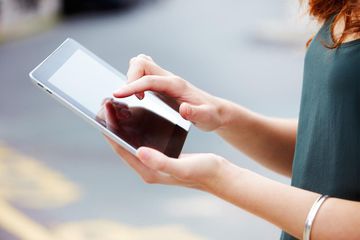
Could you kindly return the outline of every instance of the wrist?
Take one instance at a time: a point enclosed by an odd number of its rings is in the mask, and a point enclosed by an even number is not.
[[[231,102],[221,98],[216,97],[216,105],[217,113],[219,120],[219,124],[217,128],[213,131],[218,131],[227,127],[232,121],[233,115],[234,103]]]
[[[246,108],[229,101],[220,98],[220,102],[218,110],[220,121],[219,127],[215,130],[217,134],[221,135],[226,134],[235,130],[233,129],[244,130],[248,131],[250,129],[254,129],[263,118],[262,116],[254,112],[253,112]]]
[[[211,179],[208,180],[205,184],[205,191],[217,196],[221,196],[226,195],[226,192],[229,187],[234,181],[240,177],[245,176],[246,172],[249,170],[241,168],[227,160],[221,157],[219,157],[218,165]]]

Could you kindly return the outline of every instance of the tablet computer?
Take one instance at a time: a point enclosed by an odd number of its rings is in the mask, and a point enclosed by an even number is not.
[[[123,98],[113,98],[113,92],[126,83],[126,77],[111,66],[74,40],[69,38],[65,41],[49,56],[29,74],[35,85],[58,100],[67,107],[77,113],[87,121],[134,155],[139,147],[144,146],[156,149],[171,157],[178,157],[181,151],[191,124],[190,122],[182,118],[180,114],[151,92],[146,92],[144,100],[140,100],[134,96]]]

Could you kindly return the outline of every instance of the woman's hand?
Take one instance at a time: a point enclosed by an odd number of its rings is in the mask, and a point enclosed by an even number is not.
[[[222,170],[231,163],[221,157],[213,154],[183,154],[178,159],[170,158],[158,151],[150,148],[142,147],[138,149],[136,157],[109,138],[107,138],[114,150],[122,159],[126,161],[128,165],[136,171],[146,183],[153,184],[175,185],[194,188],[201,190],[210,192],[214,190],[219,182],[219,179],[222,175]]]
[[[150,57],[144,55],[140,55],[131,59],[128,74],[128,84],[124,86],[114,93],[115,97],[120,98],[127,97],[135,94],[139,99],[145,98],[144,91],[153,91],[174,99],[179,107],[180,114],[186,119],[193,122],[197,126],[202,129],[208,131],[213,131],[222,126],[222,107],[223,101],[199,89],[177,76],[163,69],[155,63]],[[145,182],[150,183],[185,186],[202,190],[209,191],[215,187],[221,174],[220,173],[224,166],[230,165],[230,163],[221,157],[213,154],[183,154],[178,159],[170,158],[158,151],[150,148],[142,147],[138,149],[136,157],[109,138],[106,138],[110,143],[117,154],[131,166],[141,177]]]
[[[152,91],[157,92],[174,99],[179,106],[179,112],[182,117],[194,123],[196,126],[205,131],[213,131],[221,127],[223,120],[223,106],[223,100],[215,97],[195,87],[183,79],[160,67],[153,61],[151,57],[142,54],[131,59],[129,65],[129,69],[127,74],[128,78],[128,84],[122,87],[114,93],[114,96],[118,98],[128,97],[134,94],[140,99],[144,98],[144,91]]]

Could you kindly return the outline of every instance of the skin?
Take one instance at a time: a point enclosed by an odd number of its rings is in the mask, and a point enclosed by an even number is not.
[[[198,189],[217,196],[239,207],[268,221],[297,238],[301,239],[307,214],[319,194],[279,183],[238,166],[220,156],[212,154],[183,154],[178,159],[170,158],[153,149],[142,147],[138,149],[136,157],[129,153],[110,139],[108,139],[116,153],[131,167],[139,174],[146,183],[183,186]],[[229,143],[270,169],[290,177],[296,139],[297,120],[277,119],[260,115],[233,103],[213,96],[195,87],[188,82],[157,65],[150,57],[142,54],[132,59],[129,64],[128,79],[129,83],[114,93],[114,97],[121,98],[135,94],[140,99],[144,98],[144,91],[155,91],[166,95],[176,100],[181,115],[200,129],[217,133]],[[311,240],[323,240],[360,239],[360,202],[351,201],[335,198],[330,198],[323,204],[314,221],[311,236]],[[345,40],[352,41],[356,37]]]

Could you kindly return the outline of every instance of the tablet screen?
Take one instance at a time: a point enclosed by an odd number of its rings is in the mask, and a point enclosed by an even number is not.
[[[187,133],[189,123],[181,117],[178,113],[152,94],[146,93],[144,100],[139,100],[134,96],[119,99],[112,96],[113,92],[126,82],[126,77],[111,70],[79,48],[69,58],[50,78],[48,81],[58,89],[69,97],[84,112],[96,121],[136,149],[142,146],[152,147],[164,153],[177,146],[169,146],[175,142],[183,140]]]

